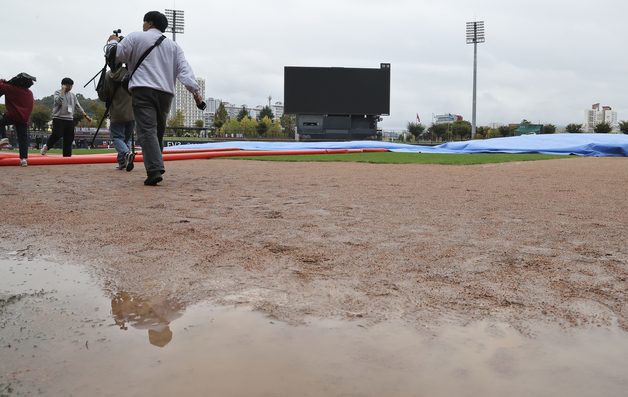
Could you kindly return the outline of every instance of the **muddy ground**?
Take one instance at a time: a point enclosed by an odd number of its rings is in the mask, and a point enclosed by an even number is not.
[[[403,320],[416,326],[445,322],[468,323],[482,319],[506,322],[530,337],[536,325],[553,324],[565,327],[594,327],[616,323],[628,332],[628,158],[569,157],[564,159],[465,166],[435,165],[382,165],[351,163],[292,163],[237,160],[199,160],[167,162],[163,183],[156,187],[143,187],[144,169],[140,162],[132,172],[116,171],[113,164],[2,167],[0,182],[0,257],[17,250],[20,255],[85,266],[102,281],[102,287],[111,295],[122,292],[149,297],[168,295],[185,305],[208,299],[225,304],[251,306],[278,319],[299,325],[309,318],[357,318],[372,324],[387,319]]]

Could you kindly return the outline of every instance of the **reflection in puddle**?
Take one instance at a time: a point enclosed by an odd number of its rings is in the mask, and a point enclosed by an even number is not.
[[[166,346],[171,340],[173,334],[169,327],[169,323],[179,318],[183,315],[183,307],[176,301],[167,297],[155,297],[149,298],[138,296],[124,292],[118,292],[111,301],[111,308],[115,323],[122,330],[127,330],[128,328],[126,324],[130,324],[133,328],[144,330],[148,330],[148,337],[151,344],[160,347]]]
[[[307,326],[290,326],[246,309],[229,309],[206,304],[183,307],[172,297],[141,298],[127,291],[106,297],[78,267],[57,265],[40,261],[0,261],[0,298],[21,294],[25,296],[0,309],[0,395],[39,394],[54,396],[142,396],[146,395],[227,396],[422,396],[445,395],[485,396],[557,396],[624,395],[628,385],[628,335],[614,327],[568,331],[540,330],[536,339],[525,338],[506,324],[477,323],[466,327],[443,326],[433,333],[428,327],[421,332],[399,323],[385,323],[370,327],[365,323],[315,319]]]

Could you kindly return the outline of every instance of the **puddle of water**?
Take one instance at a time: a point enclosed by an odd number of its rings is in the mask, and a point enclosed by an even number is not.
[[[537,339],[527,339],[505,324],[478,323],[467,327],[443,326],[434,337],[398,323],[387,323],[369,327],[359,322],[313,321],[307,326],[290,326],[246,309],[218,307],[207,303],[183,308],[173,296],[139,297],[123,290],[107,298],[97,284],[78,267],[38,261],[0,260],[0,298],[22,297],[0,309],[0,395],[33,394],[75,396],[215,395],[220,396],[422,396],[449,395],[482,396],[558,396],[625,395],[628,385],[628,336],[617,328],[605,327],[568,333],[546,330]]]

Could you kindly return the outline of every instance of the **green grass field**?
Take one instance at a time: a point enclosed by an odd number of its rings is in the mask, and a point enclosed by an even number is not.
[[[313,155],[250,156],[219,157],[223,159],[269,161],[298,162],[360,162],[380,164],[439,164],[462,165],[525,161],[530,161],[565,158],[573,157],[572,156],[532,154],[484,153],[480,154],[448,154],[414,153],[374,152],[368,153],[327,154]],[[75,149],[72,154],[83,155],[109,153],[114,153],[116,149]],[[62,149],[51,149],[48,153],[61,154]],[[36,155],[39,151],[32,150],[28,152]]]

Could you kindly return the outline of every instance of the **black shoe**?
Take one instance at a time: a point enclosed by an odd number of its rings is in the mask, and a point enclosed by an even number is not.
[[[147,178],[144,182],[144,185],[153,186],[155,186],[164,179],[161,177],[162,172],[160,171],[155,171],[157,172],[153,172],[149,173]]]
[[[127,152],[125,155],[125,167],[127,172],[130,172],[134,167],[134,159],[136,154],[131,152]]]

